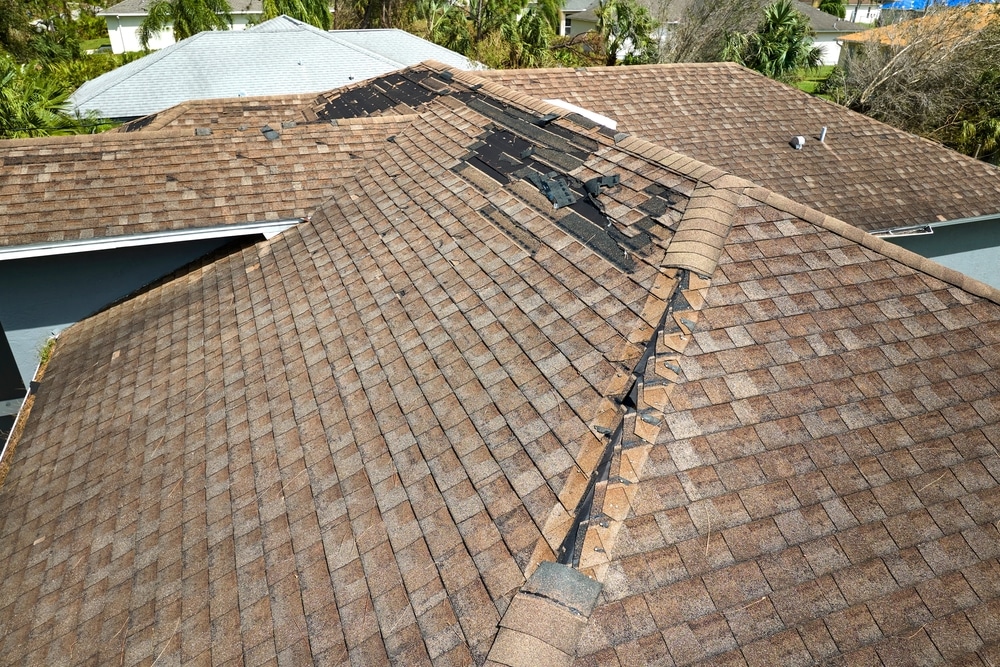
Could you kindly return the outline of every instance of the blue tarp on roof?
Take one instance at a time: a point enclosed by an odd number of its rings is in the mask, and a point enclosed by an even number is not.
[[[960,6],[971,4],[976,4],[976,0],[897,0],[890,2],[886,2],[882,4],[882,9],[911,10],[923,11],[930,5]]]

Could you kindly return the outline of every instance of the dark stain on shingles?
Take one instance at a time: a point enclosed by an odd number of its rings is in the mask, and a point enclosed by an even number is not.
[[[158,115],[156,113],[125,123],[122,127],[120,131],[125,132],[132,132],[141,130],[148,126],[155,121]]]
[[[489,220],[520,246],[534,256],[541,244],[538,238],[530,231],[492,205],[488,205],[477,212]]]
[[[569,233],[617,267],[627,272],[633,272],[636,264],[612,237],[610,228],[602,227],[573,211],[572,211],[555,221],[558,226]]]

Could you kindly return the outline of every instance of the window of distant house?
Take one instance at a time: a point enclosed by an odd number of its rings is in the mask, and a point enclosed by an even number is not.
[[[571,36],[571,20],[568,16],[564,19],[563,34],[565,36]]]

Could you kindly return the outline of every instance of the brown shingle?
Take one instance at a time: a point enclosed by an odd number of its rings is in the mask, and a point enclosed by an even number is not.
[[[169,660],[483,664],[527,577],[563,545],[587,485],[619,424],[623,435],[595,489],[584,572],[602,581],[604,594],[575,647],[578,664],[808,664],[827,661],[915,664],[995,649],[998,553],[1000,413],[995,293],[807,208],[636,137],[615,140],[566,118],[530,131],[587,147],[579,175],[618,173],[621,184],[599,194],[617,232],[638,239],[649,184],[670,188],[678,210],[702,210],[701,233],[713,222],[732,226],[705,243],[708,279],[659,265],[672,240],[668,229],[654,226],[650,252],[628,254],[636,269],[626,272],[555,222],[550,202],[525,181],[491,184],[489,204],[532,235],[534,255],[490,215],[480,184],[453,169],[492,122],[470,98],[538,115],[546,106],[490,86],[469,92],[475,75],[462,74],[449,101],[393,125],[394,142],[371,140],[378,160],[353,159],[310,220],[273,239],[206,261],[80,323],[62,336],[1,494],[0,547],[8,596],[0,606],[5,661],[45,661],[74,637],[81,661],[153,661],[180,616]],[[652,329],[670,307],[667,335],[656,334],[642,383],[667,387],[657,405],[621,406]],[[686,206],[707,190],[728,207]],[[338,122],[362,132],[387,121]],[[712,64],[706,73],[740,71]]]
[[[488,72],[485,76],[526,92],[560,98],[618,119],[622,129],[655,141],[748,178],[810,206],[868,230],[925,222],[939,216],[958,218],[997,210],[996,186],[977,187],[970,195],[956,196],[967,180],[990,183],[997,179],[995,171],[861,116],[807,97],[746,70],[724,64],[650,66],[621,71],[611,68],[590,68],[583,73],[555,69],[533,72],[530,77],[520,72]],[[802,152],[788,149],[788,138],[812,125],[830,128],[825,145],[809,140]],[[924,173],[923,181],[941,189],[930,204],[925,195],[911,196],[912,173]],[[881,189],[896,191],[898,198],[870,197],[870,183],[879,181]],[[942,159],[931,164],[926,158],[928,151],[941,150]],[[718,91],[732,88],[735,92],[720,104]],[[914,172],[901,173],[896,166],[905,161]],[[873,133],[883,141],[872,143]]]

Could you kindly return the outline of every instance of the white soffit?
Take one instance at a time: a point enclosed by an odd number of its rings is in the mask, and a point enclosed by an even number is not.
[[[0,248],[0,261],[42,257],[133,247],[262,234],[267,240],[299,223],[301,219],[288,219],[276,221],[210,227],[118,236],[83,239]]]

